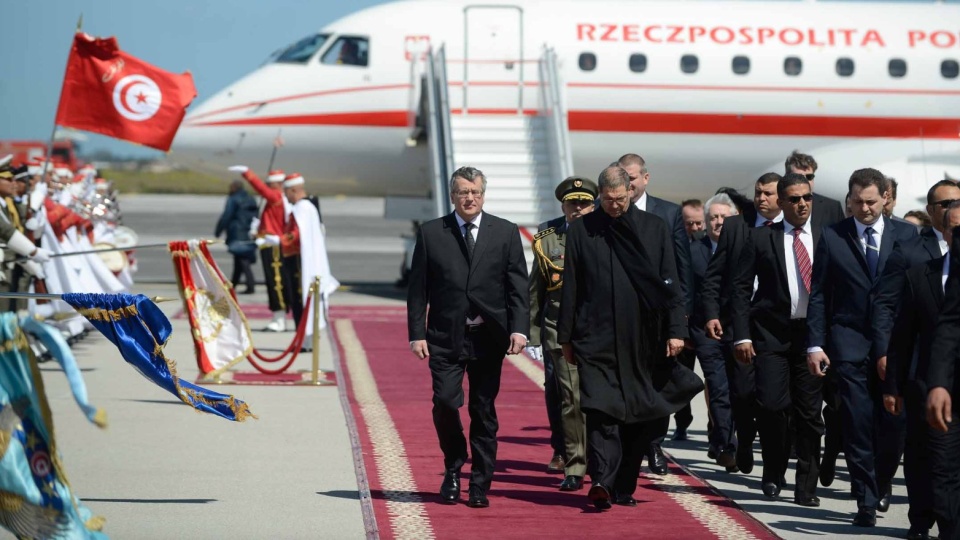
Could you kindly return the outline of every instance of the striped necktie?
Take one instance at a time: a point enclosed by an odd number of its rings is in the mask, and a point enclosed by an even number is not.
[[[803,244],[800,237],[802,229],[795,228],[793,231],[794,237],[793,248],[800,274],[803,284],[808,294],[811,292],[811,281],[812,265],[806,248]]]

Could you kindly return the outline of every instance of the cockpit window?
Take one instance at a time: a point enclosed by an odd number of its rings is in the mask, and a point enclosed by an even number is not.
[[[329,34],[316,34],[304,38],[283,50],[277,57],[275,61],[279,63],[306,63],[324,44],[329,37]]]
[[[351,36],[342,36],[327,50],[322,59],[322,64],[339,65],[349,65],[366,67],[368,64],[369,43],[367,38]]]

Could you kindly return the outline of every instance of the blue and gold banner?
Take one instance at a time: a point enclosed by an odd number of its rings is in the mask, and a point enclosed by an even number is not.
[[[124,359],[151,381],[178,397],[182,401],[200,411],[211,413],[235,421],[242,421],[251,416],[256,418],[250,411],[248,405],[232,396],[218,393],[182,380],[178,376],[175,362],[164,355],[163,348],[172,333],[172,327],[166,316],[150,299],[143,295],[119,294],[95,294],[70,293],[62,295],[62,299],[73,307],[117,347]]]
[[[53,433],[53,424],[40,372],[14,313],[0,313],[0,526],[23,538],[106,539],[105,535],[99,532],[103,525],[103,518],[94,516],[71,492],[56,446]]]

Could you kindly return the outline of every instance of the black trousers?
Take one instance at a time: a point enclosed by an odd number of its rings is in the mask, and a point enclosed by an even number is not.
[[[707,390],[709,416],[712,422],[712,428],[708,435],[709,445],[716,453],[736,451],[736,441],[730,387],[727,371],[727,367],[731,362],[735,362],[731,340],[718,341],[707,337],[702,328],[691,327],[691,336],[696,348],[696,355],[703,371]]]
[[[830,366],[838,384],[843,446],[854,495],[860,508],[876,509],[881,489],[888,486],[896,467],[900,452],[895,444],[886,444],[885,438],[900,439],[904,423],[903,417],[896,417],[883,410],[875,364],[872,360],[864,359],[860,361],[835,362]]]
[[[929,428],[929,447],[933,494],[933,508],[939,528],[939,539],[960,540],[960,458],[960,413],[957,409],[956,404],[960,396],[953,394],[954,407],[947,434]]]
[[[281,311],[285,312],[289,309],[285,300],[285,296],[283,283],[284,279],[283,274],[283,262],[279,247],[266,247],[260,251],[260,258],[262,263],[265,279],[265,285],[267,289],[269,309],[273,312]]]
[[[797,456],[797,467],[795,485],[795,496],[811,497],[815,495],[818,482],[821,440],[824,430],[824,424],[821,414],[822,400],[822,380],[809,372],[806,362],[806,320],[791,323],[790,349],[783,351],[769,351],[759,348],[755,361],[757,396],[760,412],[758,425],[763,459],[763,482],[778,483],[785,473],[790,456],[791,430],[793,443]]]
[[[565,456],[565,445],[563,427],[561,417],[561,401],[559,384],[556,375],[556,361],[564,362],[563,357],[555,360],[548,349],[543,349],[544,376],[545,374],[544,388],[545,402],[550,432],[550,444],[554,455]]]
[[[840,397],[837,377],[829,370],[823,382],[823,396],[824,406],[822,411],[825,427],[824,447],[822,461],[836,461],[838,454],[843,450],[842,431],[842,426],[840,414]]]
[[[255,281],[252,269],[252,262],[250,258],[246,256],[240,256],[234,255],[234,265],[231,280],[235,290],[240,283],[240,278],[243,277],[246,284],[246,289],[252,291],[255,287]]]
[[[908,516],[911,527],[925,531],[931,528],[935,520],[931,455],[930,447],[931,431],[926,420],[926,393],[923,387],[914,381],[907,381],[904,391],[904,412],[906,423],[906,443],[904,453],[904,474],[909,503]],[[954,459],[960,458],[960,455],[954,454]]]
[[[299,255],[284,257],[282,260],[282,282],[283,294],[285,303],[291,311],[294,319],[295,325],[299,326],[303,311],[303,304],[301,280],[301,260]]]
[[[691,425],[693,421],[692,409],[689,403],[674,415],[674,420],[677,429],[685,429]],[[696,361],[697,354],[695,349],[685,349],[676,357],[678,362],[691,370],[694,370]]]
[[[497,452],[496,434],[499,426],[494,402],[499,392],[502,364],[505,351],[491,344],[495,341],[484,324],[466,332],[460,356],[455,359],[430,356],[429,363],[432,378],[433,398],[433,419],[444,458],[444,469],[459,471],[468,458],[467,447],[459,412],[464,401],[463,380],[465,372],[469,380],[469,395],[468,410],[470,418],[470,448],[472,455],[470,486],[488,490],[493,477]]]
[[[730,389],[731,405],[738,446],[752,447],[753,443],[757,436],[757,420],[759,412],[756,394],[755,364],[742,364],[731,357],[726,360],[727,376]]]
[[[593,485],[600,484],[618,494],[631,495],[635,492],[643,458],[650,444],[660,433],[662,422],[658,420],[649,422],[623,423],[604,413],[593,411],[586,411],[587,435],[587,466]]]

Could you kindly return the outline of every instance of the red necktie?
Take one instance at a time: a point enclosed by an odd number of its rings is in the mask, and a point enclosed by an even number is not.
[[[764,227],[769,227],[773,225],[774,223],[774,221],[770,220],[766,220],[763,224]]]
[[[793,229],[794,238],[793,247],[797,263],[804,286],[809,295],[811,288],[811,275],[812,267],[808,252],[800,239],[801,229]]]

